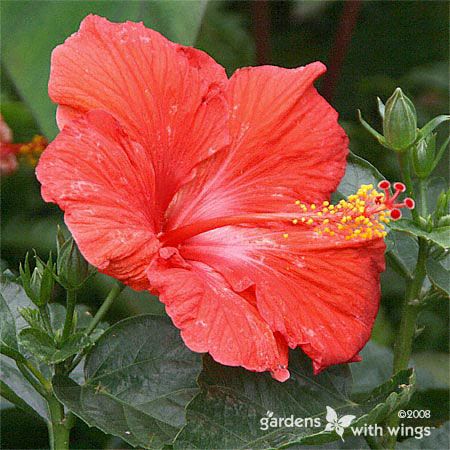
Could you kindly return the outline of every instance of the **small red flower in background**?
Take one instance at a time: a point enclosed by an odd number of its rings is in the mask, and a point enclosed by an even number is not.
[[[270,371],[276,380],[287,380],[288,348],[300,347],[311,357],[316,372],[332,364],[358,360],[358,352],[368,340],[378,308],[380,293],[379,274],[384,268],[383,221],[387,221],[387,198],[366,185],[357,194],[335,206],[327,202],[344,174],[348,140],[337,122],[337,113],[317,92],[312,83],[326,68],[319,62],[295,69],[268,66],[240,69],[228,80],[222,67],[202,51],[172,43],[156,32],[134,23],[115,24],[91,15],[82,22],[80,30],[53,51],[49,91],[52,100],[58,104],[57,119],[61,132],[44,153],[36,170],[45,200],[57,203],[65,212],[66,222],[86,259],[101,271],[137,289],[147,289],[158,294],[188,347],[197,352],[209,352],[217,362],[258,371]]]
[[[47,145],[47,141],[43,136],[37,135],[28,143],[12,143],[13,139],[13,133],[0,114],[0,175],[9,175],[13,173],[17,170],[19,157],[23,157],[28,164],[35,166],[40,155]]]

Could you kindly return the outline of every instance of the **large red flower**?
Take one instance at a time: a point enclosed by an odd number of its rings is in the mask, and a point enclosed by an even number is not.
[[[53,51],[49,87],[51,99],[59,105],[57,117],[61,132],[42,155],[37,171],[45,201],[57,203],[65,212],[65,220],[86,259],[100,270],[135,288],[157,292],[188,347],[197,352],[209,352],[218,362],[257,371],[269,371],[280,381],[287,379],[288,348],[300,347],[312,358],[316,372],[327,366],[354,360],[369,337],[379,304],[379,274],[384,268],[382,227],[377,219],[384,207],[384,198],[367,187],[335,208],[326,203],[343,175],[347,153],[347,137],[337,122],[337,113],[316,91],[312,82],[326,70],[320,62],[292,70],[269,66],[240,69],[228,80],[222,67],[202,51],[174,44],[156,32],[135,23],[114,24],[94,15],[83,20],[80,30]]]

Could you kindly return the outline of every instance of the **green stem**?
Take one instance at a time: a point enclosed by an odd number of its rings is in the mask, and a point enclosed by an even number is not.
[[[409,155],[411,151],[409,148],[406,152],[398,153],[398,157],[402,178],[406,186],[408,195],[412,198],[416,198],[414,192],[414,190],[411,176],[410,161]],[[411,211],[414,221],[419,222],[419,214],[416,208]]]
[[[115,300],[125,287],[122,283],[117,283],[111,290],[99,309],[86,329],[85,334],[90,335],[105,315]],[[84,352],[80,352],[74,359],[70,364],[69,373],[78,365],[84,356]]]
[[[53,394],[47,399],[50,416],[50,420],[48,426],[51,450],[69,450],[69,444],[70,430],[73,422],[68,420],[65,416],[64,407],[56,398]]]
[[[427,214],[427,201],[426,184],[424,180],[420,179],[419,182],[419,196],[420,202],[419,207],[420,215],[424,218],[426,218]]]
[[[114,301],[122,291],[125,287],[122,283],[117,283],[113,287],[97,312],[90,323],[85,332],[88,336],[92,333],[98,324],[103,318],[106,313],[109,309]]]
[[[65,321],[62,336],[62,341],[66,340],[70,335],[72,331],[73,323],[73,318],[75,309],[76,301],[76,292],[71,290],[67,291],[67,308]]]
[[[419,238],[419,251],[413,281],[407,288],[398,338],[394,350],[394,374],[400,370],[407,368],[411,354],[413,337],[415,332],[415,324],[419,308],[419,298],[426,273],[426,261],[428,250],[427,241],[423,238]]]
[[[394,374],[401,370],[406,369],[411,358],[412,348],[416,327],[416,321],[419,310],[419,300],[421,291],[426,274],[426,262],[428,251],[427,241],[423,238],[419,238],[419,251],[413,279],[406,291],[398,337],[394,347],[394,357],[393,372]],[[387,425],[391,427],[396,427],[400,422],[396,411],[387,421]],[[386,438],[387,448],[394,449],[396,444],[397,438],[394,434]]]

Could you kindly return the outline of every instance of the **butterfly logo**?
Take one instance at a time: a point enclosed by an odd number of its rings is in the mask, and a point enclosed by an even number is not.
[[[343,436],[345,429],[349,427],[356,416],[352,415],[345,415],[339,418],[336,412],[332,407],[326,406],[327,411],[326,418],[327,424],[324,430],[329,432],[334,431],[338,434],[343,442],[344,442]]]

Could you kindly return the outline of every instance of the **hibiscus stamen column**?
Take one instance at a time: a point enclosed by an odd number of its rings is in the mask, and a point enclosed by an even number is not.
[[[320,236],[326,236],[344,240],[359,239],[374,239],[386,237],[387,233],[383,225],[389,223],[390,219],[397,220],[402,217],[401,208],[413,209],[416,205],[410,197],[401,202],[397,202],[399,195],[405,191],[405,185],[398,182],[394,184],[395,193],[391,196],[389,192],[390,182],[382,181],[378,187],[385,192],[381,193],[374,189],[372,185],[362,185],[356,193],[334,205],[327,201],[323,202],[321,206],[303,203],[299,200],[295,201],[300,211],[296,213],[271,213],[247,214],[219,217],[196,222],[179,228],[162,233],[158,236],[164,246],[175,246],[188,239],[211,230],[227,226],[249,224],[263,226],[271,224],[285,224],[307,227]],[[288,239],[290,234],[283,229],[283,237]]]

